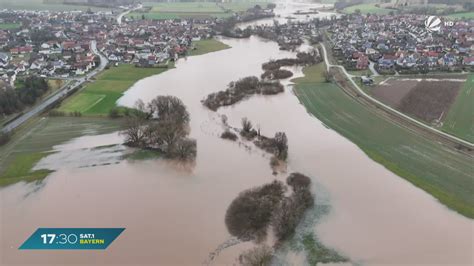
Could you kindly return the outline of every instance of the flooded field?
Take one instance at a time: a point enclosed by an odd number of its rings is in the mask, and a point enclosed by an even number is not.
[[[284,180],[286,173],[274,176],[269,165],[270,155],[255,148],[218,138],[224,129],[220,116],[226,114],[230,126],[239,127],[242,118],[247,117],[269,137],[279,130],[287,133],[289,145],[288,172],[299,171],[311,177],[317,204],[305,220],[305,228],[327,246],[333,248],[356,263],[371,265],[418,265],[422,264],[473,265],[473,249],[474,227],[473,221],[446,208],[429,195],[370,159],[355,145],[324,125],[308,113],[295,96],[288,80],[284,93],[273,96],[254,96],[231,107],[221,108],[216,112],[208,110],[200,101],[210,93],[225,89],[228,83],[249,75],[259,76],[262,72],[261,64],[271,59],[294,57],[296,53],[280,51],[276,43],[252,37],[248,39],[222,39],[233,48],[209,54],[178,60],[175,69],[138,81],[119,101],[120,105],[132,107],[138,99],[148,102],[158,95],[173,95],[179,97],[187,107],[191,117],[191,137],[197,140],[197,157],[195,163],[185,165],[163,159],[135,160],[122,159],[129,149],[121,145],[122,137],[117,132],[92,136],[83,136],[54,147],[55,153],[42,159],[36,167],[56,170],[43,181],[27,184],[22,182],[0,189],[0,213],[1,265],[33,264],[38,265],[200,265],[209,261],[209,255],[220,246],[233,240],[225,227],[224,215],[231,201],[243,190],[279,179]],[[17,247],[39,227],[125,227],[126,231],[105,251],[20,251]],[[252,243],[241,243],[223,249],[210,264],[215,265],[235,265],[239,254],[251,247]],[[297,252],[289,248],[277,256],[281,265],[303,265],[307,263],[304,252]],[[321,206],[329,206],[327,214],[321,217],[315,214]],[[301,75],[301,68],[292,68],[296,78]]]
[[[256,26],[273,25],[274,21],[276,21],[280,24],[290,22],[307,21],[315,18],[319,18],[321,19],[326,18],[328,19],[332,16],[338,16],[338,14],[333,12],[312,12],[317,9],[329,6],[327,4],[309,3],[304,2],[282,1],[277,1],[277,6],[274,11],[276,17],[261,19],[256,21],[252,21],[244,23],[241,23],[237,26],[241,29],[245,29],[249,26]],[[304,13],[298,15],[298,11],[308,12],[308,14]]]
[[[200,101],[209,93],[224,89],[229,82],[245,76],[261,73],[261,64],[270,59],[287,57],[295,55],[278,49],[277,44],[252,37],[247,40],[223,40],[231,49],[178,61],[176,69],[140,81],[120,100],[120,104],[132,107],[137,99],[148,101],[159,95],[174,95],[183,100],[191,115],[191,137],[197,139],[198,151],[195,165],[181,165],[164,160],[130,161],[117,160],[115,155],[124,152],[120,145],[122,139],[117,133],[97,136],[85,136],[56,147],[57,153],[45,158],[39,165],[57,170],[41,183],[18,183],[0,190],[2,223],[2,264],[36,263],[65,265],[74,263],[93,264],[143,264],[194,265],[203,263],[219,245],[231,239],[225,227],[224,216],[227,207],[240,191],[278,179],[282,179],[287,175],[273,176],[269,164],[269,154],[218,138],[223,129],[218,114],[227,114],[231,126],[238,126],[242,117],[247,117],[260,127],[264,135],[272,135],[277,131],[285,131],[289,140],[289,160],[288,171],[299,171],[313,177],[316,196],[318,204],[330,204],[332,210],[312,229],[321,241],[354,261],[377,265],[386,263],[397,264],[470,264],[472,259],[473,222],[447,209],[427,194],[372,161],[354,145],[310,116],[288,87],[283,95],[271,96],[256,96],[234,106],[221,109],[216,113],[205,108]],[[91,251],[86,254],[71,251],[53,252],[32,251],[24,252],[16,249],[38,227],[127,227],[126,231],[104,252]],[[215,265],[235,263],[239,253],[248,248],[249,243],[235,245],[222,251],[215,261]],[[301,258],[291,252],[281,255],[291,262]],[[94,166],[91,160],[102,161],[102,166]],[[105,146],[100,153],[92,147]],[[302,75],[298,69],[293,69],[297,75]]]

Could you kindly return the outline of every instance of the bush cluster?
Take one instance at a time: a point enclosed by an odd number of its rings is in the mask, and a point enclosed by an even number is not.
[[[273,70],[268,70],[264,72],[261,76],[262,79],[276,80],[279,79],[285,79],[293,76],[293,74],[291,71],[283,69],[277,69]]]
[[[208,95],[206,99],[203,100],[203,104],[211,110],[216,111],[219,107],[224,106],[228,106],[240,101],[245,98],[251,95],[255,94],[259,94],[270,95],[280,93],[284,91],[284,87],[281,83],[277,82],[272,82],[260,80],[254,76],[249,76],[241,79],[235,82],[231,82],[228,87],[225,91],[221,91]]]
[[[314,205],[314,200],[310,190],[310,185],[311,181],[310,178],[299,173],[293,173],[287,178],[287,182],[293,189],[293,193],[290,197],[286,197],[282,200],[280,208],[276,209],[272,221],[273,229],[276,236],[279,241],[282,241],[287,239],[293,235],[297,226],[304,216],[306,210]]]
[[[224,131],[221,135],[221,138],[230,140],[235,141],[237,140],[238,136],[234,133],[228,130]]]
[[[138,100],[135,111],[126,111],[129,116],[126,120],[125,130],[121,133],[125,136],[125,144],[129,146],[145,149],[159,151],[171,158],[186,159],[194,159],[197,153],[197,145],[195,140],[186,138],[189,133],[189,125],[190,117],[186,107],[179,98],[172,96],[158,96],[147,105]]]
[[[270,265],[271,262],[273,258],[273,249],[267,245],[263,244],[263,245],[258,246],[242,253],[239,257],[239,261],[242,266],[263,266]]]
[[[280,203],[284,196],[285,187],[283,183],[276,180],[269,184],[268,184],[241,192],[237,198],[233,200],[226,213],[225,222],[229,233],[243,240],[251,240],[262,239],[262,237],[266,236],[266,230],[271,220],[274,210]]]
[[[298,173],[292,173],[287,179],[287,184],[292,188],[293,192],[290,196],[285,197],[284,193],[288,188],[280,181],[273,181],[272,183],[243,191],[233,201],[226,212],[225,221],[229,233],[237,237],[242,240],[254,240],[261,241],[266,235],[268,226],[272,225],[276,237],[278,241],[283,241],[293,235],[297,226],[302,219],[306,210],[314,204],[313,196],[310,191],[310,178]]]
[[[316,63],[316,56],[312,53],[302,52],[298,52],[296,58],[287,58],[275,60],[272,60],[266,63],[262,64],[262,69],[267,71],[276,70],[283,66],[307,65],[308,65]]]

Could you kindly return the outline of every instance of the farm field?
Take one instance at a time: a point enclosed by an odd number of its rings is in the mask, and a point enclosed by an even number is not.
[[[21,24],[17,23],[0,23],[0,29],[3,30],[16,29],[21,27]]]
[[[465,18],[468,19],[473,19],[474,17],[474,12],[464,12],[460,13],[455,13],[447,16],[448,18],[459,19]]]
[[[163,3],[148,2],[143,5],[151,7],[150,11],[145,13],[137,12],[133,12],[128,15],[130,17],[134,17],[138,18],[144,15],[146,19],[157,19],[155,20],[168,19],[186,18],[197,17],[223,17],[230,16],[230,13],[226,14],[223,9],[219,7],[216,3],[208,2],[185,2]]]
[[[109,111],[116,106],[116,102],[126,90],[139,80],[152,75],[159,74],[169,69],[167,68],[138,68],[133,65],[127,64],[122,64],[117,67],[113,67],[105,71],[98,76],[96,80],[91,83],[87,84],[83,90],[67,99],[60,107],[59,111],[68,113],[71,112],[78,112],[88,116],[104,116],[108,115]]]
[[[211,17],[222,18],[231,16],[233,12],[226,12],[225,8],[231,10],[234,12],[244,11],[251,7],[255,6],[257,4],[266,5],[266,2],[242,1],[243,2],[227,3],[221,3],[219,7],[215,2],[171,2],[167,3],[145,2],[144,5],[152,8],[147,12],[133,12],[127,15],[128,17],[141,18],[143,14],[146,19],[154,19],[158,20],[184,18],[207,18]]]
[[[187,55],[191,56],[200,55],[212,52],[230,48],[231,47],[221,42],[214,39],[207,39],[205,40],[201,40],[194,42],[193,41],[194,47],[197,49],[193,50],[190,50]]]
[[[361,4],[348,7],[344,9],[343,10],[344,13],[349,14],[351,13],[355,13],[356,10],[361,10],[359,11],[363,14],[371,13],[369,14],[387,14],[391,11],[394,11],[392,10],[378,7],[373,4],[368,3],[366,4]]]
[[[399,176],[404,178],[432,195],[445,205],[470,218],[474,218],[474,199],[472,195],[474,176],[472,169],[474,158],[449,150],[441,144],[430,140],[410,130],[387,120],[367,107],[357,102],[332,83],[306,82],[296,79],[295,93],[301,102],[309,112],[317,117],[326,125],[350,140],[357,145],[371,158]],[[305,72],[314,75],[322,75],[315,72]]]
[[[435,78],[391,78],[376,86],[371,92],[375,97],[402,112],[430,124],[441,122],[448,112],[454,101],[458,92],[465,80],[465,75],[454,78],[440,76]]]
[[[474,143],[474,74],[470,74],[467,79],[462,88],[459,92],[454,103],[451,108],[446,117],[443,125],[442,130],[452,134],[469,141]]]
[[[28,181],[40,180],[47,176],[51,171],[45,170],[40,170],[32,171],[33,166],[44,157],[50,154],[54,145],[60,144],[73,138],[81,136],[85,134],[101,134],[111,132],[120,128],[120,123],[115,120],[99,118],[81,118],[59,117],[49,117],[42,119],[36,119],[23,127],[14,135],[12,140],[4,146],[0,147],[0,187],[22,181]]]
[[[267,5],[268,4],[272,2],[273,1],[241,1],[239,2],[229,2],[221,3],[221,4],[224,8],[232,10],[234,12],[241,12],[245,11],[250,8],[256,6],[254,5],[259,5],[262,7],[266,7]]]
[[[107,10],[111,10],[111,9],[87,6],[77,5],[65,5],[58,1],[51,1],[47,3],[43,0],[0,0],[0,7],[2,8],[18,10],[41,10],[60,11],[81,10],[85,11],[89,9],[96,11]]]
[[[214,2],[172,2],[168,3],[151,3],[152,8],[151,12],[169,12],[167,13],[181,12],[188,13],[186,12],[207,13],[219,13],[224,11]]]

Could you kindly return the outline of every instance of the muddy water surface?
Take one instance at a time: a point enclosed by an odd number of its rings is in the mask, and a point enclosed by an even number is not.
[[[424,192],[375,163],[353,144],[325,126],[306,112],[288,86],[284,94],[268,97],[256,96],[234,106],[220,109],[217,113],[208,110],[199,102],[209,93],[224,89],[229,82],[245,76],[262,73],[261,64],[267,60],[292,56],[289,52],[279,51],[277,44],[252,37],[245,40],[222,40],[233,48],[180,60],[176,69],[139,81],[118,103],[131,107],[138,98],[147,102],[159,95],[174,95],[182,99],[191,114],[191,137],[197,139],[198,151],[195,165],[181,165],[161,160],[125,161],[115,164],[92,167],[80,167],[61,162],[61,156],[47,158],[40,163],[58,166],[56,171],[40,185],[20,183],[0,190],[1,204],[2,264],[107,264],[198,265],[208,259],[208,254],[230,239],[224,224],[225,210],[240,191],[287,175],[272,176],[269,164],[269,156],[263,152],[217,138],[222,131],[219,114],[228,115],[230,125],[239,126],[244,115],[260,126],[263,134],[271,136],[277,131],[286,131],[289,141],[289,171],[295,170],[311,176],[317,185],[314,190],[324,190],[326,194],[318,194],[318,199],[331,203],[331,212],[313,229],[322,241],[355,261],[374,265],[427,264],[472,264],[473,244],[473,222],[449,210]],[[38,227],[127,227],[124,233],[105,251],[18,251],[17,247]],[[80,138],[57,148],[60,154],[87,158],[71,152],[84,153],[91,152],[90,147],[121,143],[120,135],[114,134]],[[217,265],[228,265],[234,263],[239,253],[251,245],[241,244],[224,250],[213,263]],[[301,263],[301,257],[289,253],[288,258],[295,265]]]

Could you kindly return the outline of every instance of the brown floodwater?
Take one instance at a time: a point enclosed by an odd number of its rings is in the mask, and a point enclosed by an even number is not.
[[[237,26],[241,29],[247,28],[249,26],[256,26],[273,25],[274,21],[276,21],[281,24],[291,22],[308,21],[315,18],[324,19],[324,18],[328,19],[332,16],[339,16],[339,13],[329,12],[327,11],[309,14],[297,14],[296,11],[303,11],[308,12],[315,8],[321,8],[331,6],[327,4],[310,3],[302,1],[291,1],[285,0],[283,1],[278,1],[277,6],[274,11],[276,17],[267,18],[249,22],[241,23]]]
[[[261,64],[271,59],[294,57],[294,53],[279,50],[277,44],[254,37],[240,40],[222,39],[233,48],[213,53],[178,60],[176,68],[138,82],[119,100],[120,105],[133,106],[137,98],[147,102],[159,95],[175,95],[185,103],[191,115],[191,137],[197,139],[198,149],[195,165],[183,165],[159,159],[141,161],[121,160],[120,156],[128,149],[120,145],[122,139],[118,133],[95,136],[85,136],[55,147],[57,153],[44,158],[37,167],[55,169],[43,182],[26,184],[22,182],[0,189],[1,241],[1,265],[37,264],[50,265],[82,264],[87,265],[199,265],[208,261],[209,254],[232,239],[225,228],[224,217],[228,205],[243,190],[278,179],[285,180],[285,172],[273,177],[269,164],[269,155],[255,148],[218,138],[223,129],[219,115],[226,114],[230,125],[239,127],[241,118],[247,117],[261,128],[263,134],[271,136],[277,131],[285,131],[289,140],[288,172],[298,171],[312,177],[318,203],[330,204],[331,210],[311,228],[323,243],[356,262],[373,265],[418,265],[423,264],[472,265],[474,228],[472,221],[446,208],[431,196],[371,160],[355,145],[324,125],[305,110],[288,86],[283,94],[272,96],[256,96],[235,105],[213,112],[205,108],[200,102],[207,94],[224,89],[228,83],[242,77],[262,74]],[[123,234],[105,251],[21,251],[17,248],[37,227],[127,227]],[[222,250],[213,262],[214,266],[235,264],[239,253],[251,247],[251,243],[241,243]],[[288,252],[280,255],[284,264],[300,265],[306,262],[299,253]],[[301,69],[294,67],[295,75],[301,75]],[[93,163],[96,157],[101,163]],[[105,145],[104,149],[93,149]]]

